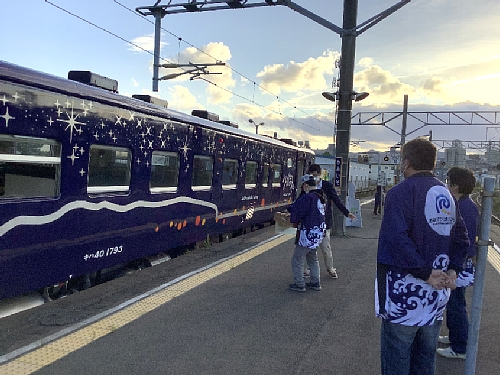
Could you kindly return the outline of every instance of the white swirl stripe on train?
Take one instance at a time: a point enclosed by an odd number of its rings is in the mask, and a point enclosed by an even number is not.
[[[179,203],[188,203],[208,207],[214,209],[216,217],[218,216],[218,208],[216,204],[184,196],[158,202],[144,201],[140,200],[123,206],[105,201],[94,203],[86,201],[76,201],[69,203],[61,208],[57,211],[51,214],[42,216],[19,216],[12,219],[0,226],[0,237],[16,227],[23,225],[42,225],[54,222],[69,212],[78,209],[83,209],[93,211],[98,211],[102,209],[106,209],[120,213],[123,213],[138,208],[156,208],[165,207]]]

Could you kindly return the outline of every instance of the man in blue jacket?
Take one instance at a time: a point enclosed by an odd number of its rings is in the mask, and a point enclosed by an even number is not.
[[[381,369],[383,375],[433,375],[434,371],[437,343],[444,310],[450,294],[450,288],[454,289],[457,272],[461,272],[469,244],[467,231],[454,198],[448,189],[433,174],[437,152],[435,147],[428,139],[418,138],[404,144],[401,153],[401,169],[405,177],[404,181],[390,189],[386,196],[385,209],[380,231],[377,258],[377,275],[375,293],[376,316],[382,318],[381,331]]]

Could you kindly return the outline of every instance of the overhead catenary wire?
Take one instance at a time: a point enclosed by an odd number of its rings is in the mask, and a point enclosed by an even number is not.
[[[280,101],[301,112],[309,117],[313,117],[312,115],[276,95],[276,94],[265,88],[250,78],[246,76],[230,66],[225,66],[236,74],[253,83],[254,87],[257,86],[262,90],[276,97],[279,103]],[[254,100],[251,100],[233,92],[233,91],[221,87],[207,79],[203,78],[204,81],[213,85],[247,101],[251,102],[265,109],[288,118],[294,121],[319,131],[321,130],[312,126],[291,118],[282,114],[281,111],[277,111],[271,110],[265,106],[258,103]],[[220,60],[206,52],[172,32],[161,26],[162,30],[179,40],[179,47],[181,41],[185,43],[189,46],[217,61],[221,61]],[[137,16],[154,25],[154,22],[130,8],[126,6],[117,0],[112,0],[117,4]],[[315,120],[331,128],[332,126],[316,118]],[[164,59],[161,56],[160,59]]]
[[[310,114],[290,103],[264,87],[259,84],[253,80],[241,73],[230,66],[226,66],[233,72],[251,82],[262,90],[274,96],[280,101],[301,112],[308,116],[312,116]],[[198,51],[217,61],[221,61],[220,60],[180,37],[165,28],[161,27],[162,30],[181,41],[194,48]],[[113,0],[115,3],[139,17],[154,25],[154,22],[142,15],[136,12],[132,9],[126,6],[117,0]],[[323,123],[321,120],[316,119],[318,122]],[[330,127],[332,125],[327,124],[325,124]],[[232,93],[229,89],[228,92]]]
[[[46,3],[82,21],[118,39],[133,46],[138,49],[151,55],[154,56],[154,53],[146,49],[131,41],[124,38],[113,32],[86,19],[81,16],[70,11],[54,3],[49,0],[45,0]],[[199,78],[210,84],[235,96],[246,101],[254,104],[270,112],[280,115],[314,130],[321,131],[321,129],[306,123],[282,114],[281,111],[277,111],[269,108],[251,99],[247,98],[228,89],[220,86],[213,82],[201,76]],[[162,30],[178,39],[179,43],[183,42],[218,62],[219,60],[180,37],[162,27]],[[230,67],[229,67],[232,71],[251,82],[258,87],[276,97],[280,101],[279,97],[270,91],[264,88],[254,81]],[[331,128],[332,126],[324,122],[291,104],[283,99],[281,101],[321,123],[322,123]],[[141,17],[149,23],[154,24],[153,22],[116,0],[114,0],[115,3],[137,16]],[[163,62],[170,63],[174,62],[160,56],[160,58]]]

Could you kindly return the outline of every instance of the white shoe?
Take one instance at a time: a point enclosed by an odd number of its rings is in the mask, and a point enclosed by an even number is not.
[[[338,278],[338,274],[337,273],[336,268],[331,268],[333,269],[328,269],[327,272],[331,278],[337,279]]]
[[[449,345],[451,343],[449,339],[449,336],[439,336],[438,338],[438,342],[442,344],[447,344]]]
[[[447,358],[458,359],[464,359],[466,358],[466,354],[457,353],[450,348],[452,347],[447,347],[449,348],[439,348],[436,350],[437,354]]]

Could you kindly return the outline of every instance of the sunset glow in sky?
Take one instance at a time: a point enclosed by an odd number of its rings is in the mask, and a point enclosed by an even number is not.
[[[219,114],[221,119],[239,123],[240,128],[254,132],[255,128],[247,119],[266,123],[258,131],[267,135],[277,131],[279,137],[310,141],[313,148],[325,148],[333,141],[335,105],[322,97],[322,91],[335,91],[331,84],[339,73],[335,63],[339,56],[341,41],[338,35],[284,6],[165,15],[162,24],[162,62],[185,63],[213,63],[221,60],[226,66],[209,68],[210,72],[223,73],[192,80],[186,75],[159,83],[159,93],[151,93],[154,19],[133,13],[136,7],[152,5],[157,1],[131,0],[48,1],[30,0],[22,2],[9,1],[2,5],[4,35],[2,60],[66,78],[68,70],[90,70],[119,81],[119,92],[124,95],[151,94],[168,100],[170,108],[186,112],[196,109],[205,109]],[[369,98],[353,104],[353,112],[401,111],[405,93],[409,96],[409,111],[497,111],[500,105],[500,2],[496,0],[414,0],[359,36],[356,43],[355,91],[369,91]],[[433,131],[434,140],[500,140],[500,131],[482,126],[446,126],[426,127],[412,134],[410,138]],[[374,149],[385,150],[399,141],[400,122],[391,125],[395,132],[381,126],[353,126],[351,139],[365,141],[351,151]],[[343,0],[294,0],[297,4],[337,25],[342,26]],[[358,0],[358,24],[395,4],[398,0]],[[162,69],[160,75],[179,72],[175,69]],[[409,131],[419,126],[410,121],[407,126]],[[172,0],[174,4],[188,1]]]

